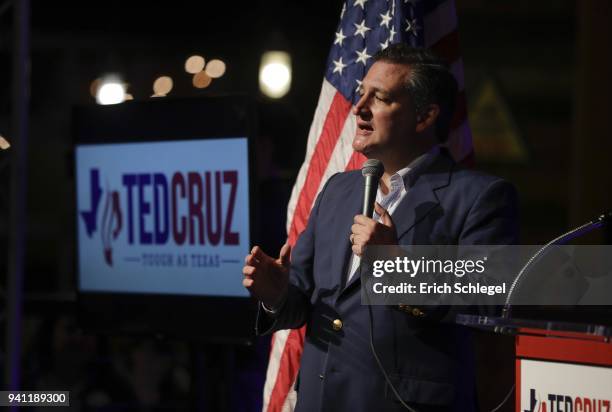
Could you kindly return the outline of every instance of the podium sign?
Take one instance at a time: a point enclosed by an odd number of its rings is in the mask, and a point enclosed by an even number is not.
[[[520,412],[612,412],[612,328],[603,325],[532,319],[509,319],[505,317],[494,317],[460,314],[456,320],[458,324],[499,334],[509,334],[515,336],[515,366],[516,370],[515,411]]]
[[[516,371],[517,389],[516,410],[523,412],[598,412],[612,411],[612,345],[604,341],[592,341],[571,337],[533,336],[517,336],[516,349]]]
[[[576,412],[585,411],[611,411],[612,372],[611,368],[554,362],[519,359],[520,381],[520,411],[539,411],[543,412],[560,411],[572,411]]]

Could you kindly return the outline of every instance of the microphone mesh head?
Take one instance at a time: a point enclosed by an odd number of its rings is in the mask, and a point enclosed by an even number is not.
[[[364,177],[369,176],[374,176],[380,178],[384,171],[384,167],[381,161],[377,159],[368,159],[363,165],[361,170]]]

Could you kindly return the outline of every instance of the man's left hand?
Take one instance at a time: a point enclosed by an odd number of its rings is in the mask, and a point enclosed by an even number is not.
[[[366,245],[397,245],[397,235],[394,223],[387,211],[376,202],[375,205],[375,211],[381,218],[381,223],[375,220],[362,215],[356,215],[354,219],[354,223],[351,228],[352,232],[350,238],[352,245],[352,250],[355,255],[360,256],[364,253],[364,249]]]

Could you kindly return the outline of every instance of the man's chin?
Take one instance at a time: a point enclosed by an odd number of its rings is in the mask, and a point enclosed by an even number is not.
[[[372,146],[366,145],[358,145],[353,142],[352,147],[354,151],[359,153],[363,155],[368,158],[375,157],[374,154],[374,150]]]
[[[367,153],[370,152],[371,147],[367,144],[367,140],[360,136],[356,136],[353,140],[352,145],[353,150],[357,152],[367,156]]]

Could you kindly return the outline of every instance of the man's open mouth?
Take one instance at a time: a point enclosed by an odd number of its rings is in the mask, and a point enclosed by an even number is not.
[[[372,132],[373,131],[373,127],[368,123],[358,123],[357,125],[358,131],[366,133],[368,132]]]

